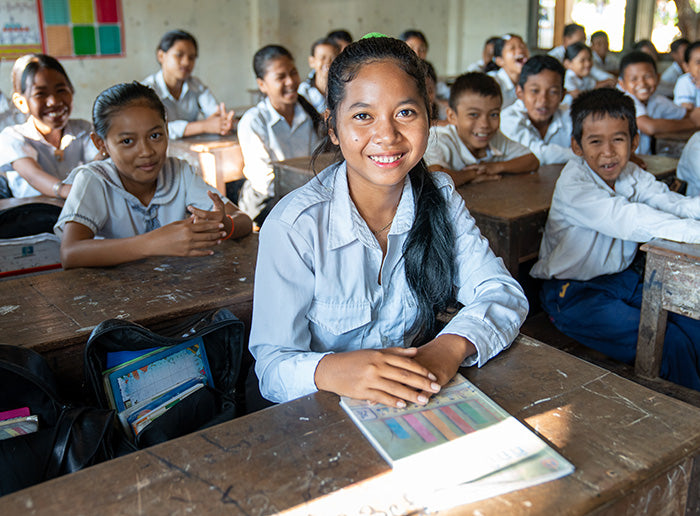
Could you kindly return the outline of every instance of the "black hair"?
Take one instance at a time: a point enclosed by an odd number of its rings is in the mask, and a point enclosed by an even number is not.
[[[583,123],[587,117],[592,116],[594,120],[606,116],[619,119],[627,120],[631,139],[637,134],[636,112],[633,99],[620,90],[612,88],[600,88],[582,93],[572,102],[570,112],[572,123],[572,136],[577,143],[581,145],[583,133]]]
[[[484,72],[497,71],[500,67],[494,62],[493,57],[490,62],[484,64]],[[503,39],[497,36],[488,38],[485,42],[484,45],[485,48],[489,44],[493,46],[494,50],[494,57],[495,55],[495,48],[498,41]]]
[[[670,46],[670,50],[672,53],[677,51],[682,45],[690,45],[690,43],[688,39],[684,38],[679,38],[671,42]]]
[[[566,47],[564,59],[570,61],[576,58],[579,53],[585,50],[589,52],[592,55],[591,49],[583,42],[578,42],[570,45]]]
[[[195,52],[198,53],[198,45],[194,36],[188,32],[180,29],[169,31],[164,34],[158,44],[157,49],[167,53],[176,42],[182,40],[191,42],[195,48]]]
[[[450,91],[449,104],[452,109],[456,111],[460,97],[466,92],[471,92],[484,97],[497,97],[502,100],[502,94],[500,86],[494,78],[482,72],[469,72],[459,76],[452,85]]]
[[[422,158],[409,173],[415,204],[414,221],[403,248],[406,278],[418,308],[418,314],[412,327],[407,331],[407,335],[414,335],[413,344],[417,345],[425,342],[434,336],[436,329],[435,316],[454,302],[453,291],[455,268],[455,233],[450,219],[446,200],[437,188]],[[386,37],[374,37],[360,40],[349,45],[332,63],[329,72],[327,95],[329,114],[327,121],[329,128],[337,133],[336,123],[339,106],[344,99],[347,84],[353,81],[364,65],[371,63],[389,61],[394,63],[409,76],[414,83],[429,115],[429,101],[426,89],[425,70],[423,63],[405,43],[397,39]],[[318,156],[327,142],[328,136],[316,149],[314,156]]]
[[[564,86],[564,80],[566,71],[562,64],[555,58],[549,55],[537,55],[528,59],[523,66],[518,84],[521,88],[524,88],[528,78],[539,74],[544,70],[550,70],[560,75],[562,90]]]
[[[570,23],[565,26],[563,32],[563,37],[568,38],[580,31],[583,31],[585,34],[585,28],[581,25],[574,23]]]
[[[347,42],[348,44],[353,42],[353,38],[351,34],[346,30],[342,29],[332,30],[327,34],[327,38],[328,38],[336,42],[339,40],[342,41]]]
[[[700,40],[696,41],[691,44],[689,44],[684,53],[684,63],[688,63],[692,54],[692,52],[699,48],[700,48]]]
[[[498,38],[494,41],[494,59],[497,57],[502,57],[502,53],[506,43],[511,39],[516,38],[523,40],[519,35],[510,33],[502,36]]]
[[[436,89],[438,80],[436,72],[434,66],[428,61],[424,59],[423,64],[425,68],[425,74],[426,78],[432,81]],[[434,101],[430,107],[430,115],[431,119],[435,120],[439,118],[439,105]]]
[[[269,62],[276,59],[287,58],[294,62],[291,52],[281,45],[268,45],[255,52],[253,59],[253,68],[256,78],[263,80],[267,69]],[[309,101],[301,95],[297,96],[300,105],[311,119],[314,129],[319,136],[322,136],[323,125],[323,121],[320,115]]]
[[[332,39],[328,37],[324,37],[317,40],[312,44],[310,51],[310,56],[314,56],[315,51],[318,46],[325,45],[330,46],[334,48],[339,52],[340,48],[336,42]]]
[[[74,87],[65,70],[58,60],[49,55],[43,54],[28,54],[17,59],[13,65],[11,76],[13,89],[15,93],[19,93],[25,95],[33,85],[36,74],[43,69],[48,69],[53,70],[63,75],[70,90],[74,93]]]
[[[644,39],[637,41],[633,46],[633,50],[636,51],[642,51],[643,48],[648,48],[653,50],[655,55],[658,56],[658,51],[652,41],[648,39]]]
[[[497,40],[501,39],[502,38],[498,36],[494,36],[487,39],[484,44],[484,47],[490,44],[494,45],[495,44]]]
[[[596,39],[604,37],[605,39],[609,41],[609,39],[608,35],[605,31],[599,30],[590,35],[590,39],[591,43]]]
[[[165,107],[155,91],[151,88],[136,81],[117,84],[101,92],[95,100],[92,109],[92,115],[94,131],[100,138],[105,139],[110,128],[112,119],[120,110],[133,104],[142,104],[158,112],[163,121],[167,122]]]
[[[646,53],[638,50],[627,53],[620,62],[619,73],[619,77],[624,79],[624,74],[627,67],[634,64],[645,63],[650,64],[656,73],[656,62],[653,57]]]
[[[428,49],[428,42],[426,37],[423,32],[416,29],[408,29],[401,33],[399,37],[400,40],[405,42],[412,38],[417,38],[421,40],[425,45]]]

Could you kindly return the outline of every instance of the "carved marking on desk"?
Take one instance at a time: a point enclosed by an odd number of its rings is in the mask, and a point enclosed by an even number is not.
[[[96,326],[92,325],[94,326],[91,326],[80,328],[75,331],[75,333],[88,332],[93,330]]]
[[[242,450],[246,449],[246,455],[245,460],[246,462],[250,460],[252,456],[252,451],[253,447],[251,443],[247,440],[242,440],[235,444],[231,446],[224,446],[212,439],[206,434],[200,434],[200,438],[204,440],[211,445],[224,452],[230,454],[235,455],[242,454]]]
[[[656,269],[652,269],[649,279],[644,281],[643,286],[644,289],[648,289],[654,287],[660,287],[664,284],[660,281],[656,280],[657,271]]]
[[[5,306],[0,306],[0,316],[6,315],[15,311],[19,309],[21,305],[3,305]]]
[[[547,397],[539,400],[537,400],[522,408],[523,411],[528,409],[534,406],[544,402],[551,401],[552,399],[551,397]]]
[[[568,375],[564,372],[558,369],[556,371],[563,376],[563,377],[568,378]]]

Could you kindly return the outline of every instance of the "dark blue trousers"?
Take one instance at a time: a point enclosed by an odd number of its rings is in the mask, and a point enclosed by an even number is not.
[[[628,269],[620,273],[598,277],[588,281],[562,280],[544,280],[541,296],[543,308],[560,331],[585,345],[618,360],[632,364],[635,358],[643,288],[643,280],[637,272]],[[669,312],[665,336],[661,370],[661,377],[693,389],[700,390],[700,321]]]

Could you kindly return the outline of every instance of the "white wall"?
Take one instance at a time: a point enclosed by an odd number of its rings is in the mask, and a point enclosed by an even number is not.
[[[250,97],[246,90],[255,86],[251,63],[254,52],[266,43],[281,43],[291,50],[303,75],[308,71],[307,60],[310,44],[333,28],[347,28],[356,38],[368,32],[377,31],[396,36],[406,28],[418,28],[426,34],[430,44],[428,58],[435,66],[439,74],[457,74],[469,63],[479,58],[484,40],[490,36],[507,32],[526,33],[528,0],[382,0],[163,0],[122,0],[125,22],[125,58],[67,59],[62,61],[76,88],[73,116],[89,119],[92,102],[99,92],[114,83],[141,79],[157,70],[155,48],[161,35],[168,30],[180,28],[193,32],[199,43],[199,56],[195,72],[212,90],[218,98],[229,106],[240,106],[250,103]],[[11,93],[10,78],[12,61],[1,61],[0,66],[0,88],[9,97]]]

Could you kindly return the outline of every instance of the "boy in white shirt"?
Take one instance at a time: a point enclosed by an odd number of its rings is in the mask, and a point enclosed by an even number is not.
[[[670,46],[670,54],[673,61],[664,71],[661,75],[658,91],[666,96],[672,97],[675,86],[678,80],[685,72],[685,52],[690,43],[686,38],[680,38],[673,41]]]
[[[634,102],[637,118],[636,122],[640,132],[638,153],[643,154],[650,154],[652,150],[651,137],[659,133],[689,130],[700,126],[700,110],[696,109],[689,112],[684,108],[675,104],[671,100],[655,92],[659,81],[654,58],[647,53],[640,51],[632,51],[623,57],[620,68],[620,75],[618,81],[618,87],[628,94]]]
[[[561,104],[564,94],[564,68],[554,57],[543,55],[531,57],[523,67],[516,90],[518,101],[501,112],[501,129],[505,136],[527,147],[535,154],[541,165],[567,162],[573,155],[570,147],[571,125],[567,106]]]
[[[311,53],[308,59],[308,63],[313,72],[307,79],[299,85],[298,94],[304,97],[316,110],[321,115],[326,111],[326,89],[328,77],[328,71],[332,62],[340,52],[338,45],[328,38],[323,38],[314,42],[311,48]]]
[[[606,88],[584,93],[572,103],[571,114],[573,125],[572,147],[577,156],[564,167],[556,185],[537,262],[531,272],[532,277],[544,279],[541,297],[543,307],[559,330],[586,345],[619,360],[631,363],[635,356],[644,280],[633,264],[639,243],[659,238],[700,244],[700,198],[689,198],[669,191],[667,186],[631,162],[630,158],[639,141],[633,101],[621,91]],[[662,377],[694,389],[700,389],[700,322],[669,313],[661,372]]]
[[[612,74],[617,73],[619,66],[618,61],[609,52],[609,39],[607,33],[603,31],[595,31],[590,38],[590,45],[592,53],[594,68],[602,71],[608,74]]]
[[[687,46],[684,55],[685,64],[687,72],[679,77],[676,83],[673,91],[674,97],[674,103],[690,110],[700,106],[700,89],[697,84],[700,84],[700,41],[697,41]]]
[[[700,132],[696,132],[688,141],[684,147],[677,167],[676,174],[679,179],[687,182],[687,186],[686,195],[690,197],[696,196],[700,196]]]
[[[442,171],[450,175],[456,186],[471,182],[500,179],[502,173],[523,173],[535,170],[540,166],[537,158],[529,149],[505,137],[499,129],[502,98],[499,85],[492,77],[480,72],[469,72],[457,78],[451,89],[447,118],[449,125],[440,127],[432,127],[424,158],[430,172]]]

